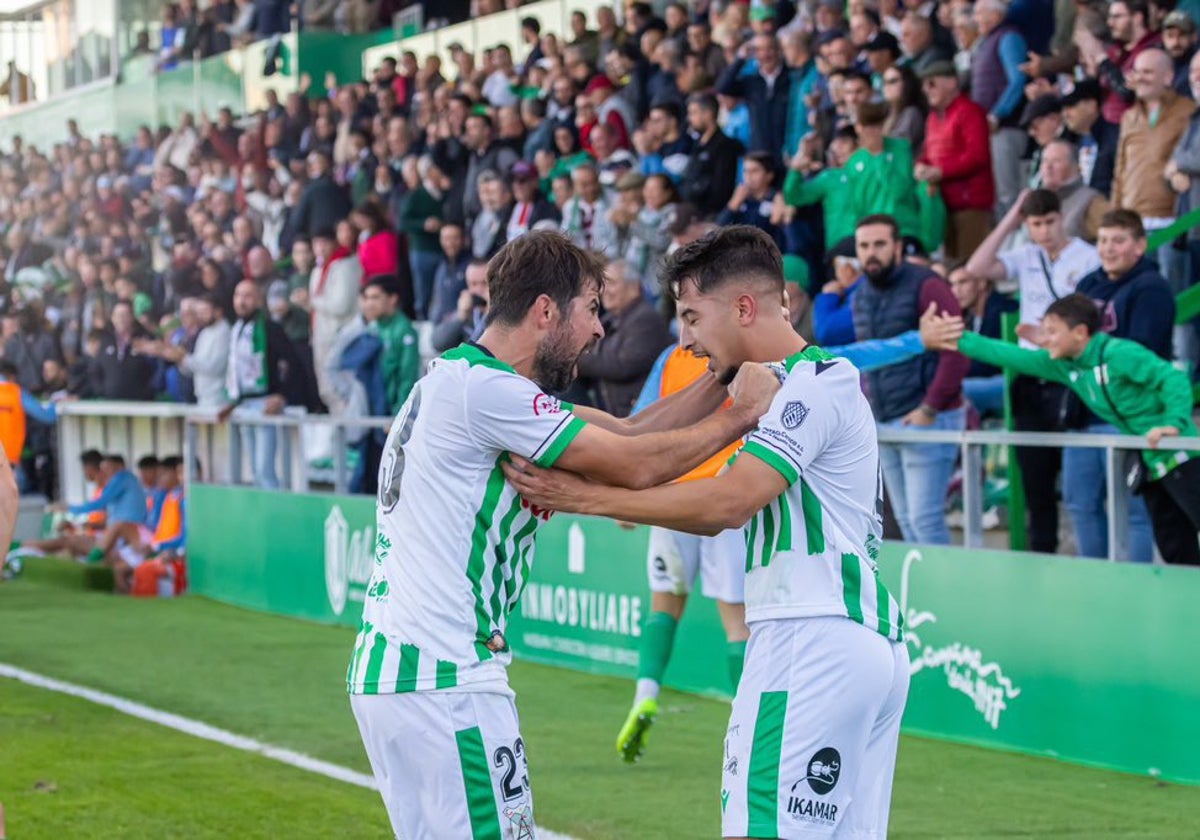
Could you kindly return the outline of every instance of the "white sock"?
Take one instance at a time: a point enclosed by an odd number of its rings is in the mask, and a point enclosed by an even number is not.
[[[635,705],[640,703],[647,699],[658,699],[660,688],[659,682],[646,678],[640,678],[636,680]]]

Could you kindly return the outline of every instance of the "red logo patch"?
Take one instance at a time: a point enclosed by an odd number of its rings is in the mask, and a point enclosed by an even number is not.
[[[533,411],[536,416],[555,414],[560,413],[562,409],[560,401],[545,394],[538,394],[533,401]]]
[[[548,521],[554,515],[555,511],[549,509],[545,509],[530,503],[521,496],[521,503],[523,508],[529,510],[533,517],[539,518],[543,521]]]

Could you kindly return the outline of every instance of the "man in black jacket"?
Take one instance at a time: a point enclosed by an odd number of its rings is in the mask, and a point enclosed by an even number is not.
[[[463,197],[463,209],[468,221],[472,223],[482,210],[478,187],[479,176],[486,171],[501,173],[509,172],[518,159],[518,153],[508,146],[499,144],[494,141],[495,132],[493,123],[489,115],[472,113],[466,118],[463,142],[471,151]]]
[[[727,204],[734,190],[737,174],[737,161],[743,150],[741,144],[723,133],[717,123],[719,108],[716,98],[710,94],[694,94],[688,99],[687,114],[689,126],[699,139],[692,152],[679,185],[682,198],[694,205],[706,216],[714,216]]]
[[[237,319],[231,328],[226,385],[227,395],[231,401],[220,413],[220,417],[247,421],[280,414],[288,404],[305,406],[312,402],[306,391],[302,365],[289,338],[280,325],[267,316],[258,287],[252,280],[244,280],[235,287],[233,307]],[[242,449],[248,453],[253,466],[255,486],[267,489],[279,489],[276,466],[277,428],[269,425],[242,425],[238,428]]]
[[[136,348],[137,340],[148,336],[136,321],[131,302],[119,301],[113,306],[111,314],[111,333],[100,349],[95,368],[99,381],[96,388],[97,395],[104,399],[149,401],[154,399],[153,379],[156,369],[156,361],[152,357],[141,354]]]
[[[1084,183],[1107,197],[1111,191],[1120,127],[1102,118],[1101,111],[1103,94],[1098,82],[1088,79],[1077,83],[1073,91],[1062,98],[1061,103],[1064,122],[1069,131],[1079,138],[1079,162]]]
[[[293,214],[290,218],[285,242],[287,249],[298,235],[311,237],[320,230],[336,228],[336,224],[348,216],[352,208],[351,202],[344,189],[335,182],[331,174],[331,160],[324,151],[313,151],[307,157],[307,167],[310,180],[305,187]]]
[[[579,377],[594,380],[603,408],[616,417],[628,416],[658,356],[673,340],[666,323],[642,292],[642,278],[627,262],[619,260],[610,263],[606,271],[606,280],[601,299],[606,312],[603,320],[605,335],[595,347],[578,360]]]
[[[726,68],[717,84],[717,92],[723,95],[744,99],[751,117],[751,147],[755,150],[767,150],[777,157],[784,144],[790,96],[790,73],[783,63],[780,47],[775,35],[763,33],[752,39],[753,51],[758,63],[758,71],[748,76],[743,73],[747,58],[739,58]]]

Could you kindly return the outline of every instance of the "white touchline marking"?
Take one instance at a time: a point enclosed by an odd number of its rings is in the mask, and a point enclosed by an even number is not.
[[[272,745],[172,713],[153,708],[131,700],[83,686],[51,678],[5,663],[0,663],[0,677],[7,677],[29,685],[77,697],[180,732],[244,751],[257,754],[297,768],[372,790],[378,790],[374,777],[285,748]],[[574,838],[539,827],[536,836],[542,840],[574,840]]]

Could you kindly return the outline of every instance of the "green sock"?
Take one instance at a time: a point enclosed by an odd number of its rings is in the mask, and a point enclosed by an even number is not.
[[[728,667],[732,685],[736,693],[743,670],[745,650],[747,645],[747,641],[741,641],[737,642],[729,642],[727,645]]]
[[[639,653],[638,679],[648,679],[660,684],[670,658],[678,621],[668,613],[655,611],[650,613],[643,630]]]
[[[87,563],[99,563],[104,560],[105,552],[97,547],[90,550],[87,556]]]
[[[21,541],[13,539],[10,545],[9,552],[17,549],[21,547]]]

